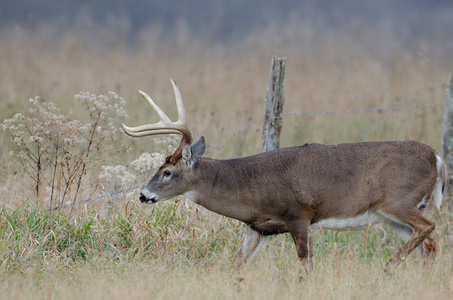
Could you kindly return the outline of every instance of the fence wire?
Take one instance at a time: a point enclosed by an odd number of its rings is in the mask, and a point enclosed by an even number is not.
[[[230,138],[234,136],[238,133],[246,129],[254,124],[260,120],[264,118],[264,115],[260,117],[251,122],[244,126],[240,129],[234,132],[220,141],[208,148],[206,151],[208,151],[213,148],[221,144]]]
[[[313,115],[328,114],[346,113],[365,112],[371,112],[376,111],[378,112],[396,110],[409,109],[424,108],[437,107],[444,106],[444,104],[442,103],[439,103],[435,104],[431,104],[411,105],[401,106],[389,107],[373,108],[359,109],[343,110],[325,111],[309,112],[289,113],[285,113],[282,115],[293,116]]]
[[[86,203],[97,200],[107,197],[109,197],[116,196],[114,195],[125,193],[139,188],[142,186],[136,186],[125,189],[117,191],[110,193],[100,195],[96,197],[91,198],[84,200],[78,201],[68,204],[57,206],[46,211],[56,210],[64,208],[69,207],[80,204]]]
[[[439,103],[435,104],[422,104],[399,106],[389,107],[371,108],[359,109],[343,110],[321,111],[308,112],[290,113],[283,113],[284,116],[307,116],[329,114],[342,114],[346,113],[369,112],[378,112],[387,111],[408,109],[431,108],[437,107],[444,106],[444,103]],[[104,194],[85,200],[74,202],[70,204],[63,205],[52,208],[47,211],[60,209],[76,205],[98,200],[106,197],[110,197],[137,189],[142,186],[135,186],[130,188],[125,189],[106,194]],[[264,118],[264,115],[252,121],[236,131],[232,133],[207,149],[206,152],[218,146],[259,121]]]

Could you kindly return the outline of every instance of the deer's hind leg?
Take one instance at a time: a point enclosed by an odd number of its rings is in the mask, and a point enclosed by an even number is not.
[[[401,224],[401,229],[408,225],[412,231],[409,239],[406,243],[389,261],[386,266],[386,270],[390,267],[396,266],[402,261],[415,249],[420,246],[423,257],[430,257],[435,256],[435,252],[436,246],[434,241],[429,236],[431,232],[435,229],[435,224],[421,215],[420,211],[414,209],[411,214],[404,216],[400,215],[384,216],[390,220],[389,224],[392,222]],[[395,222],[396,218],[400,222]]]
[[[437,251],[437,245],[435,241],[428,235],[423,241],[417,248],[422,257],[426,261],[431,261],[435,259]],[[391,226],[404,242],[408,242],[413,232],[412,228],[408,225],[402,224],[388,220],[387,223]]]
[[[425,260],[426,261],[430,262],[434,261],[435,258],[437,253],[437,244],[432,238],[428,236],[423,242],[421,249],[421,252],[422,256]]]

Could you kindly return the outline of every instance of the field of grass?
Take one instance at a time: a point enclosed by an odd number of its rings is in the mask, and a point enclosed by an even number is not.
[[[287,235],[272,237],[241,276],[234,272],[234,263],[243,239],[243,227],[240,223],[212,213],[181,198],[151,206],[139,204],[137,191],[51,212],[46,197],[35,199],[32,183],[9,153],[15,149],[8,132],[0,132],[0,256],[0,298],[5,299],[124,299],[194,299],[296,299],[407,298],[451,299],[453,295],[453,239],[451,205],[446,198],[440,213],[430,204],[426,213],[438,225],[433,235],[439,246],[438,259],[431,265],[425,265],[415,252],[391,275],[384,274],[383,265],[402,244],[395,234],[385,226],[375,226],[368,232],[342,232],[318,231],[314,233],[314,271],[300,282],[303,271],[298,261],[291,238]],[[44,30],[38,34],[19,30],[2,33],[0,75],[0,120],[11,118],[17,113],[26,113],[30,104],[27,99],[37,96],[54,103],[74,119],[89,120],[86,113],[72,98],[81,91],[104,95],[113,90],[126,100],[127,124],[133,126],[158,120],[152,110],[136,91],[144,89],[170,116],[177,117],[169,77],[177,82],[184,98],[191,128],[197,136],[205,135],[209,147],[246,124],[262,116],[271,55],[287,56],[285,113],[340,110],[422,104],[443,103],[445,83],[453,68],[453,60],[436,57],[433,45],[419,42],[406,49],[391,37],[375,42],[382,49],[394,49],[384,56],[369,52],[360,44],[352,48],[339,37],[328,37],[315,52],[305,42],[310,42],[309,34],[288,27],[276,38],[271,28],[236,45],[222,46],[184,38],[162,42],[153,31],[143,37],[140,45],[131,49],[121,40],[111,43],[88,43],[78,31],[56,38]],[[313,142],[329,143],[415,139],[439,149],[443,107],[307,116],[285,116],[281,141],[283,147]],[[228,158],[260,152],[262,122],[257,123],[206,153],[207,157]],[[148,138],[133,140],[123,137],[134,150],[111,158],[105,164],[127,167],[144,152],[160,152],[163,146]],[[82,200],[102,193],[99,165],[91,168],[78,199]],[[135,181],[120,188],[146,183],[151,172],[135,177]]]
[[[349,233],[345,232],[335,233],[328,231],[314,233],[315,261],[314,271],[301,282],[302,268],[296,256],[291,237],[284,235],[272,238],[256,258],[240,276],[243,280],[234,271],[234,261],[242,239],[242,226],[237,222],[208,212],[182,199],[152,206],[142,206],[131,201],[110,211],[97,205],[84,209],[77,209],[71,217],[64,213],[39,212],[31,208],[28,203],[14,211],[5,209],[1,211],[1,252],[2,258],[0,287],[2,298],[58,298],[73,299],[88,298],[139,299],[160,298],[207,299],[218,298],[257,299],[266,297],[272,299],[367,298],[372,297],[450,299],[453,287],[453,262],[450,248],[451,238],[448,232],[446,217],[433,212],[438,225],[434,238],[439,242],[440,250],[437,260],[431,265],[424,265],[419,255],[414,254],[391,275],[384,273],[383,265],[401,244],[395,234],[380,226],[371,229],[368,235],[364,232]]]

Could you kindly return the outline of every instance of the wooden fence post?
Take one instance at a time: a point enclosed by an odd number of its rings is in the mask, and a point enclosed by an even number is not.
[[[283,119],[283,113],[285,82],[286,58],[281,58],[273,55],[268,86],[265,104],[265,113],[263,130],[262,141],[262,152],[263,152],[279,148],[280,140],[280,135]]]
[[[452,182],[450,176],[453,171],[453,108],[452,104],[453,90],[453,75],[450,75],[447,84],[446,89],[445,106],[445,110],[443,122],[442,127],[442,155],[447,165],[448,173],[447,183],[445,189],[446,196],[450,191]]]

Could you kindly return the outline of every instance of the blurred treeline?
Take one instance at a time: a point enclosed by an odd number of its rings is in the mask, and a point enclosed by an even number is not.
[[[347,31],[360,29],[361,34],[371,34],[378,28],[392,31],[395,36],[407,45],[421,37],[431,40],[444,39],[452,49],[453,39],[449,38],[453,22],[453,2],[448,0],[375,0],[371,1],[351,0],[338,1],[334,0],[287,0],[283,1],[267,0],[251,0],[247,1],[233,0],[194,0],[190,1],[178,0],[155,1],[145,0],[111,0],[107,1],[99,0],[21,0],[17,1],[0,0],[0,27],[3,31],[18,26],[30,29],[45,26],[55,27],[57,32],[62,33],[71,29],[89,29],[94,33],[101,28],[107,27],[116,31],[116,34],[125,37],[129,45],[134,45],[143,33],[153,27],[159,27],[161,39],[167,39],[183,30],[192,37],[204,37],[213,42],[228,43],[240,41],[253,33],[269,26],[280,28],[290,23],[299,25],[304,28],[310,28],[319,39],[313,39],[314,45],[326,33],[342,35]]]

